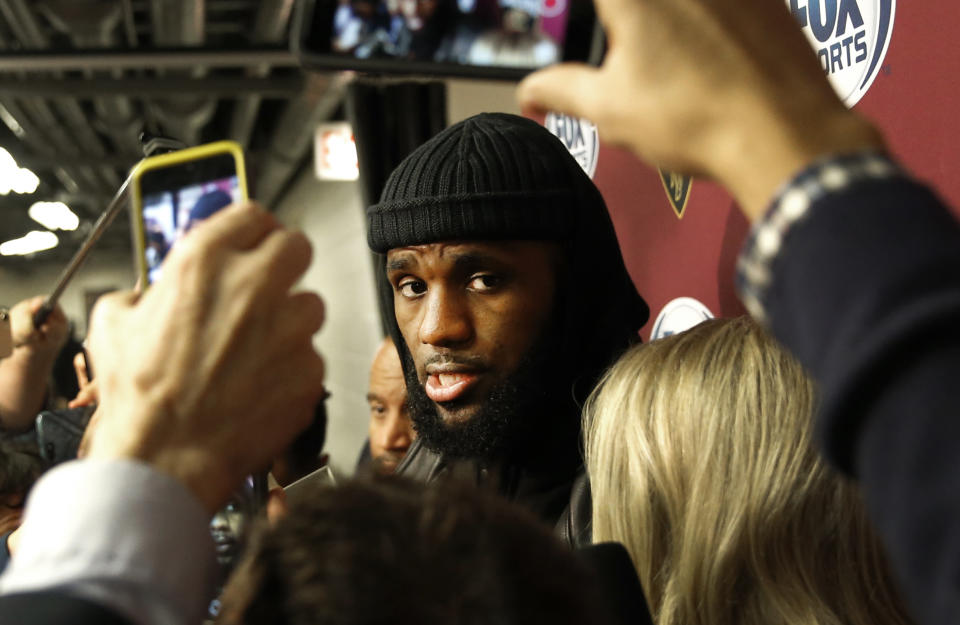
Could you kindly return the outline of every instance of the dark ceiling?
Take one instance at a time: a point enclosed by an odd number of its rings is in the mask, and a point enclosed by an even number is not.
[[[245,146],[253,194],[268,206],[278,201],[293,176],[311,155],[313,127],[339,109],[344,89],[343,76],[301,73],[287,43],[295,0],[0,0],[0,144],[42,181],[35,194],[0,196],[0,242],[43,228],[27,217],[27,208],[37,200],[63,200],[82,218],[77,232],[59,233],[61,245],[30,257],[0,257],[4,267],[26,269],[30,263],[66,263],[132,167],[142,155],[138,137],[143,130],[173,137],[191,145],[230,137]],[[129,220],[124,212],[107,232],[95,250],[129,249]]]

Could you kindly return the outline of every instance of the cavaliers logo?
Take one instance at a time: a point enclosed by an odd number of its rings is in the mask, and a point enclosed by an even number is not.
[[[868,90],[879,72],[890,42],[893,29],[896,0],[786,0],[792,14],[801,26],[817,53],[822,67],[828,76],[834,88],[848,107],[854,106]]]
[[[692,177],[683,175],[657,168],[668,199],[678,219],[682,218],[689,198],[692,185]]]
[[[551,133],[557,136],[591,179],[592,179],[596,170],[599,150],[599,138],[596,125],[585,119],[550,112],[546,116],[544,125]]]

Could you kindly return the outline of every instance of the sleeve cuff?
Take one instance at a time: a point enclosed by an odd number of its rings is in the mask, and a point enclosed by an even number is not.
[[[848,189],[866,182],[907,176],[902,169],[885,154],[873,150],[849,155],[833,156],[816,161],[783,186],[777,194],[763,218],[754,224],[738,258],[736,284],[740,297],[751,316],[762,323],[768,324],[766,297],[772,278],[772,268],[793,225],[805,219],[822,198]]]
[[[66,463],[52,470],[38,482],[29,498],[18,550],[6,574],[0,580],[0,592],[6,593],[56,589],[112,608],[135,623],[149,625],[200,622],[213,592],[216,576],[216,563],[208,527],[209,515],[196,498],[178,481],[134,460],[85,460]]]

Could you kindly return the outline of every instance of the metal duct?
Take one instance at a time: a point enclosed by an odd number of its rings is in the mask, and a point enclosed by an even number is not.
[[[26,114],[12,98],[0,99],[0,118],[23,143],[33,150],[35,155],[53,157],[54,153],[53,143],[40,128],[34,125]],[[75,174],[61,166],[54,169],[54,174],[70,193],[76,193],[79,189]],[[21,162],[21,166],[31,166]]]
[[[162,47],[201,46],[205,39],[205,0],[152,0],[150,4],[151,21],[154,27],[154,46]]]
[[[314,129],[319,123],[328,119],[342,101],[350,78],[343,74],[333,76],[310,74],[303,93],[289,103],[277,122],[270,145],[264,156],[262,168],[256,182],[255,190],[258,198],[265,205],[271,208],[280,197],[310,148],[314,137]]]
[[[201,46],[205,39],[205,0],[152,0],[150,7],[154,30],[155,45],[172,47],[193,46]],[[174,98],[153,102],[149,106],[149,110],[163,127],[165,132],[189,145],[195,145],[200,142],[201,129],[211,120],[216,109],[217,101],[210,99],[203,99],[195,98]],[[208,69],[200,65],[189,73],[196,78],[206,75]]]
[[[49,41],[36,22],[30,8],[24,0],[0,0],[0,12],[11,26],[25,48],[30,49],[43,49],[49,47]]]
[[[264,0],[259,5],[255,20],[252,39],[254,43],[265,44],[279,43],[283,41],[293,6],[293,0]],[[229,131],[230,137],[244,148],[248,146],[262,99],[260,95],[251,95],[238,101],[233,112]],[[264,78],[270,74],[270,67],[267,63],[247,69],[247,77]]]
[[[47,0],[40,8],[54,26],[69,36],[74,46],[81,48],[110,48],[118,42],[118,30],[124,18],[124,8],[120,3],[98,0]],[[125,97],[96,97],[93,102],[100,126],[110,137],[116,151],[131,156],[127,166],[135,162],[138,153],[138,138],[141,125],[135,114],[134,105]],[[120,181],[115,169],[104,169],[104,176],[112,187],[118,186]],[[119,80],[123,78],[123,71],[114,69],[111,73],[113,78]],[[92,70],[85,70],[89,79],[94,76]]]
[[[86,116],[76,100],[58,98],[53,105],[68,127],[58,126],[57,118],[43,99],[32,99],[24,102],[25,107],[30,115],[43,127],[51,129],[52,138],[63,152],[69,155],[84,153],[97,157],[105,155],[105,149],[100,139],[92,129]],[[49,41],[43,33],[35,16],[23,0],[3,0],[4,14],[10,13],[14,17],[18,32],[24,33],[24,43],[36,48],[47,48]],[[85,165],[77,168],[82,185],[93,192],[110,193],[120,182],[115,170],[110,167],[102,167],[98,172],[93,166]],[[40,8],[47,11],[56,20],[56,14],[49,5],[58,5],[58,2],[46,2]]]

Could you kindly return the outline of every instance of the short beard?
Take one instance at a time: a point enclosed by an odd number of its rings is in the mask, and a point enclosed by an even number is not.
[[[534,436],[544,427],[551,427],[549,421],[558,397],[564,397],[564,389],[557,387],[565,377],[557,375],[559,360],[558,343],[553,323],[548,326],[526,353],[515,371],[492,388],[477,413],[471,419],[449,424],[440,416],[436,403],[430,399],[418,378],[412,362],[404,367],[407,389],[407,402],[417,437],[427,449],[451,458],[495,459],[510,456],[526,447]],[[444,404],[456,408],[457,400]],[[552,415],[563,419],[567,415]]]

